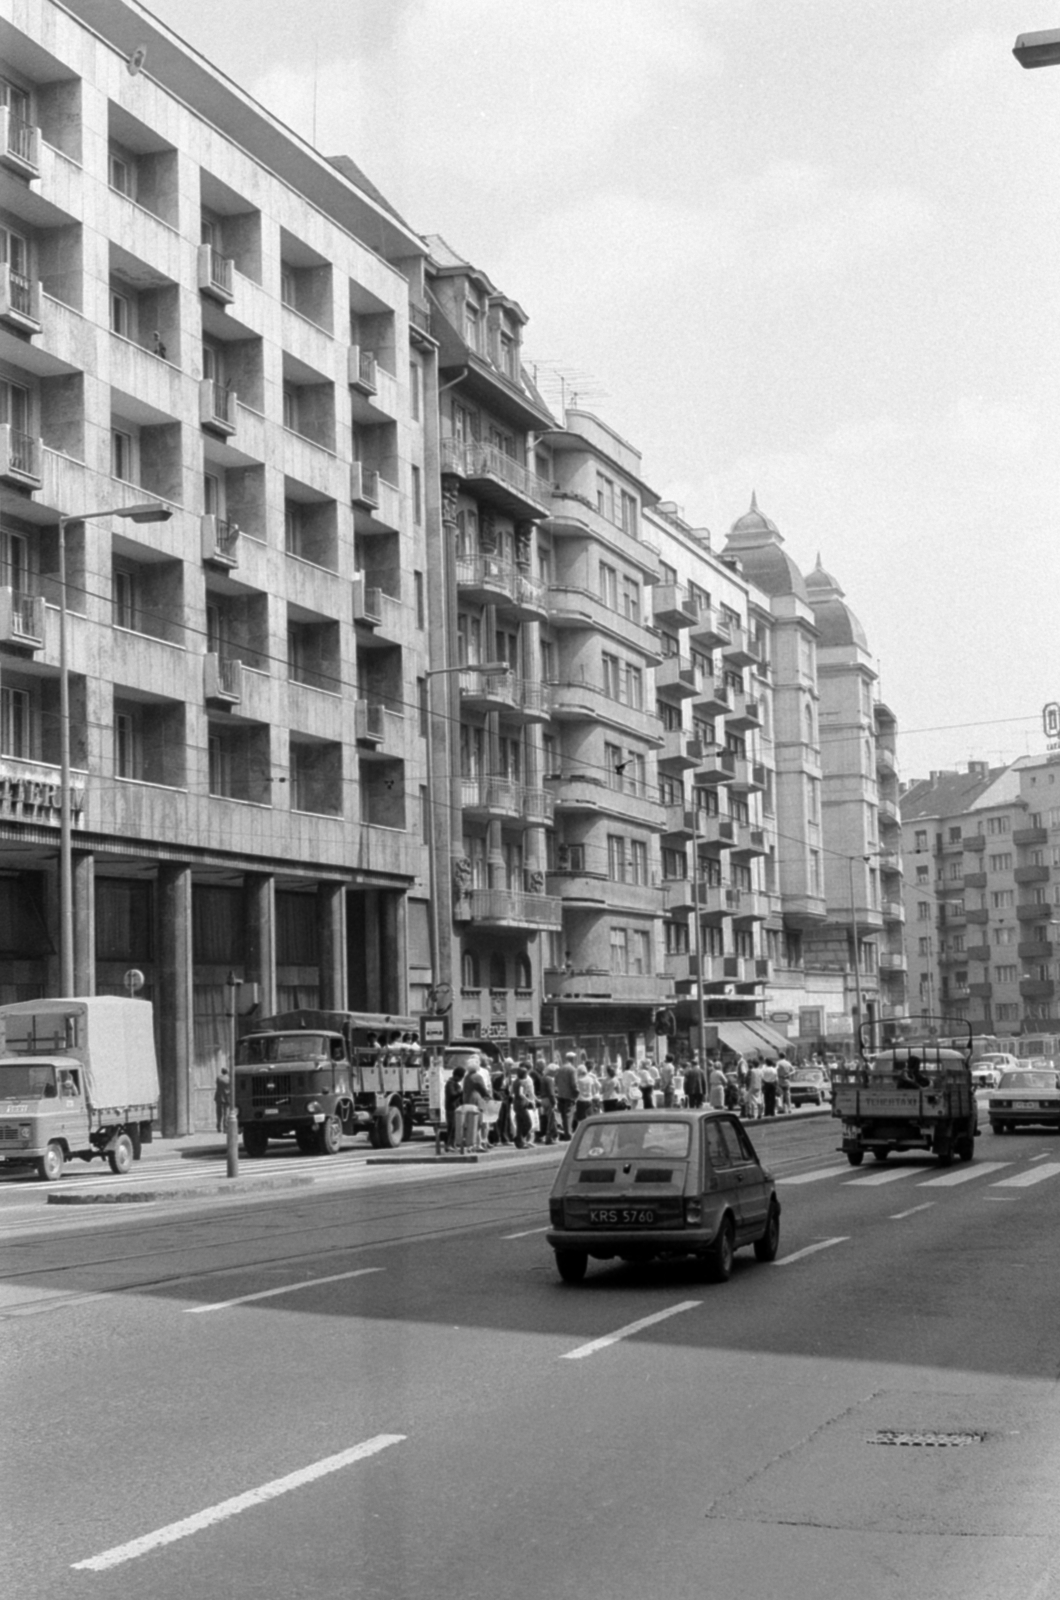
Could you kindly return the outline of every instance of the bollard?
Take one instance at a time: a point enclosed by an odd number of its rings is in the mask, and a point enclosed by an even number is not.
[[[226,1133],[227,1177],[232,1179],[239,1176],[239,1157],[238,1153],[239,1139],[239,1127],[238,1114],[234,1103],[229,1103],[226,1116]]]

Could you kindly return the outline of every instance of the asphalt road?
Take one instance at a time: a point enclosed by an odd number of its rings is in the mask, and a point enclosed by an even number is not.
[[[593,1265],[582,1288],[560,1286],[543,1239],[551,1156],[474,1169],[359,1170],[322,1188],[150,1207],[16,1209],[0,1216],[0,1318],[4,1429],[0,1476],[6,1593],[164,1600],[255,1596],[627,1600],[823,1600],[843,1596],[1048,1600],[1059,1592],[1060,1342],[1056,1295],[1060,1139],[1047,1133],[980,1139],[975,1162],[944,1170],[916,1156],[852,1171],[837,1153],[834,1123],[810,1119],[752,1130],[780,1181],[783,1243],[773,1267],[742,1253],[728,1285],[704,1285],[690,1269]]]

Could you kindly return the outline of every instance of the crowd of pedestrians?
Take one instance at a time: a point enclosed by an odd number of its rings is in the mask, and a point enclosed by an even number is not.
[[[679,1062],[669,1055],[659,1065],[648,1059],[592,1063],[584,1049],[547,1057],[544,1052],[491,1060],[482,1052],[469,1068],[456,1067],[445,1087],[446,1148],[488,1149],[495,1144],[522,1150],[569,1140],[574,1130],[590,1115],[654,1107],[731,1109],[749,1121],[789,1114],[793,1109],[790,1083],[796,1067],[783,1053],[776,1060],[737,1056],[725,1066],[716,1054],[701,1062],[698,1052]]]

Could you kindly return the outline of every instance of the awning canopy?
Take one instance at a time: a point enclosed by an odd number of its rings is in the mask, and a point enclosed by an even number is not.
[[[738,1055],[773,1056],[777,1053],[774,1046],[754,1031],[750,1021],[723,1021],[717,1023],[719,1043]]]
[[[769,1024],[758,1019],[748,1019],[746,1026],[753,1032],[761,1037],[769,1050],[778,1054],[786,1054],[790,1046],[790,1042],[785,1035]]]

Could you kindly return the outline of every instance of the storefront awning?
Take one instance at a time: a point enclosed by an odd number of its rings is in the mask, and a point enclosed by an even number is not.
[[[758,1019],[749,1019],[745,1025],[754,1033],[760,1036],[768,1050],[774,1053],[786,1053],[790,1047],[790,1042],[785,1035],[769,1024]]]
[[[771,1055],[775,1053],[774,1047],[753,1031],[750,1023],[741,1021],[725,1021],[717,1023],[719,1042],[726,1048],[739,1055]]]

